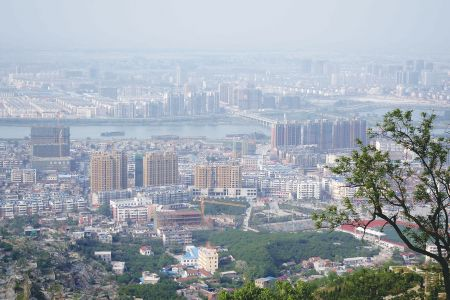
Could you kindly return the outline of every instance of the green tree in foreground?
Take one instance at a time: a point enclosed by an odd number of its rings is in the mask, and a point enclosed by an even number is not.
[[[263,300],[296,299],[300,300],[307,299],[311,299],[313,290],[311,285],[307,283],[300,281],[293,287],[289,282],[283,282],[277,281],[273,288],[262,288],[256,287],[254,283],[250,282],[244,285],[242,288],[238,289],[231,293],[227,293],[226,291],[221,291],[218,296],[218,300],[249,300],[258,299]]]
[[[177,295],[176,292],[178,285],[174,281],[166,279],[162,279],[158,284],[153,285],[149,284],[137,285],[129,285],[120,287],[118,294],[118,299],[123,300],[134,299],[135,297],[144,299],[145,300],[154,300],[179,299],[183,299],[183,297]]]
[[[313,299],[322,300],[381,300],[388,296],[396,296],[392,299],[423,299],[423,295],[421,287],[423,284],[423,278],[417,274],[409,273],[395,273],[383,268],[378,270],[366,269],[359,269],[347,275],[340,277],[335,274],[310,282],[306,282],[298,281],[294,286],[287,282],[276,282],[275,285],[269,288],[258,288],[252,282],[247,284],[231,293],[224,291],[220,291],[218,300],[248,300],[252,299],[275,300],[287,299],[290,300],[309,300]]]
[[[404,112],[398,109],[386,114],[382,123],[378,125],[379,130],[370,132],[371,137],[378,137],[386,139],[402,146],[407,151],[416,157],[413,163],[392,160],[387,152],[378,151],[374,146],[360,144],[360,151],[353,151],[349,157],[341,157],[332,171],[337,174],[345,176],[349,186],[357,188],[356,196],[366,200],[364,208],[370,215],[372,220],[381,219],[391,226],[402,240],[411,250],[434,259],[441,267],[447,299],[450,299],[450,274],[449,269],[450,247],[449,225],[450,186],[450,168],[447,161],[450,141],[449,137],[436,137],[432,135],[433,123],[436,117],[422,112],[420,121],[417,125],[412,119],[412,111]],[[361,221],[364,217],[348,198],[342,202],[343,208],[336,206],[331,206],[325,211],[314,216],[317,225],[321,226],[324,221],[332,228],[344,224],[355,224],[361,226]],[[401,226],[400,221],[412,223],[414,228]],[[427,250],[427,243],[436,246],[436,251]],[[426,209],[417,210],[418,206]]]

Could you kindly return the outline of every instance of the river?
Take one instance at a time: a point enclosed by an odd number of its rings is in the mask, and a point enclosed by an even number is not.
[[[186,123],[182,122],[153,125],[126,125],[122,126],[118,125],[80,125],[70,126],[71,136],[72,139],[83,139],[87,138],[100,139],[147,139],[157,135],[176,135],[181,137],[196,136],[204,136],[211,139],[222,138],[229,134],[244,134],[256,132],[270,135],[270,129],[257,124],[244,122],[234,123],[226,123],[202,122],[190,122]],[[6,139],[13,138],[23,138],[29,136],[30,132],[30,126],[0,125],[0,138]],[[102,137],[101,132],[120,131],[125,132],[125,136],[115,137]]]

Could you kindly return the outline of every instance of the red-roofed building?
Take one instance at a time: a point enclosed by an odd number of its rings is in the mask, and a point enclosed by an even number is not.
[[[154,254],[152,250],[151,246],[141,246],[139,250],[140,254],[142,255],[149,256],[153,256]]]

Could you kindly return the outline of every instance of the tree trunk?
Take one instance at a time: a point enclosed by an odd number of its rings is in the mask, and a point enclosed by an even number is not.
[[[442,268],[442,272],[443,276],[444,284],[446,295],[446,299],[449,300],[450,300],[450,272],[448,263],[444,257],[440,262],[439,262]]]

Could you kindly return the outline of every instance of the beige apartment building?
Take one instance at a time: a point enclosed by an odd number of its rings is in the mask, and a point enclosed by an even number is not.
[[[144,155],[143,160],[143,186],[160,186],[176,184],[178,183],[178,156],[173,152],[152,152]]]
[[[242,169],[240,165],[198,165],[195,169],[195,182],[194,184],[196,188],[242,188]]]
[[[212,248],[200,247],[199,249],[198,264],[199,268],[201,268],[212,274],[214,274],[218,268],[218,264],[219,256],[217,250]]]
[[[100,152],[92,154],[90,162],[90,181],[91,193],[103,191],[108,191],[127,188],[127,159],[124,152],[114,152],[110,153],[106,152]]]

